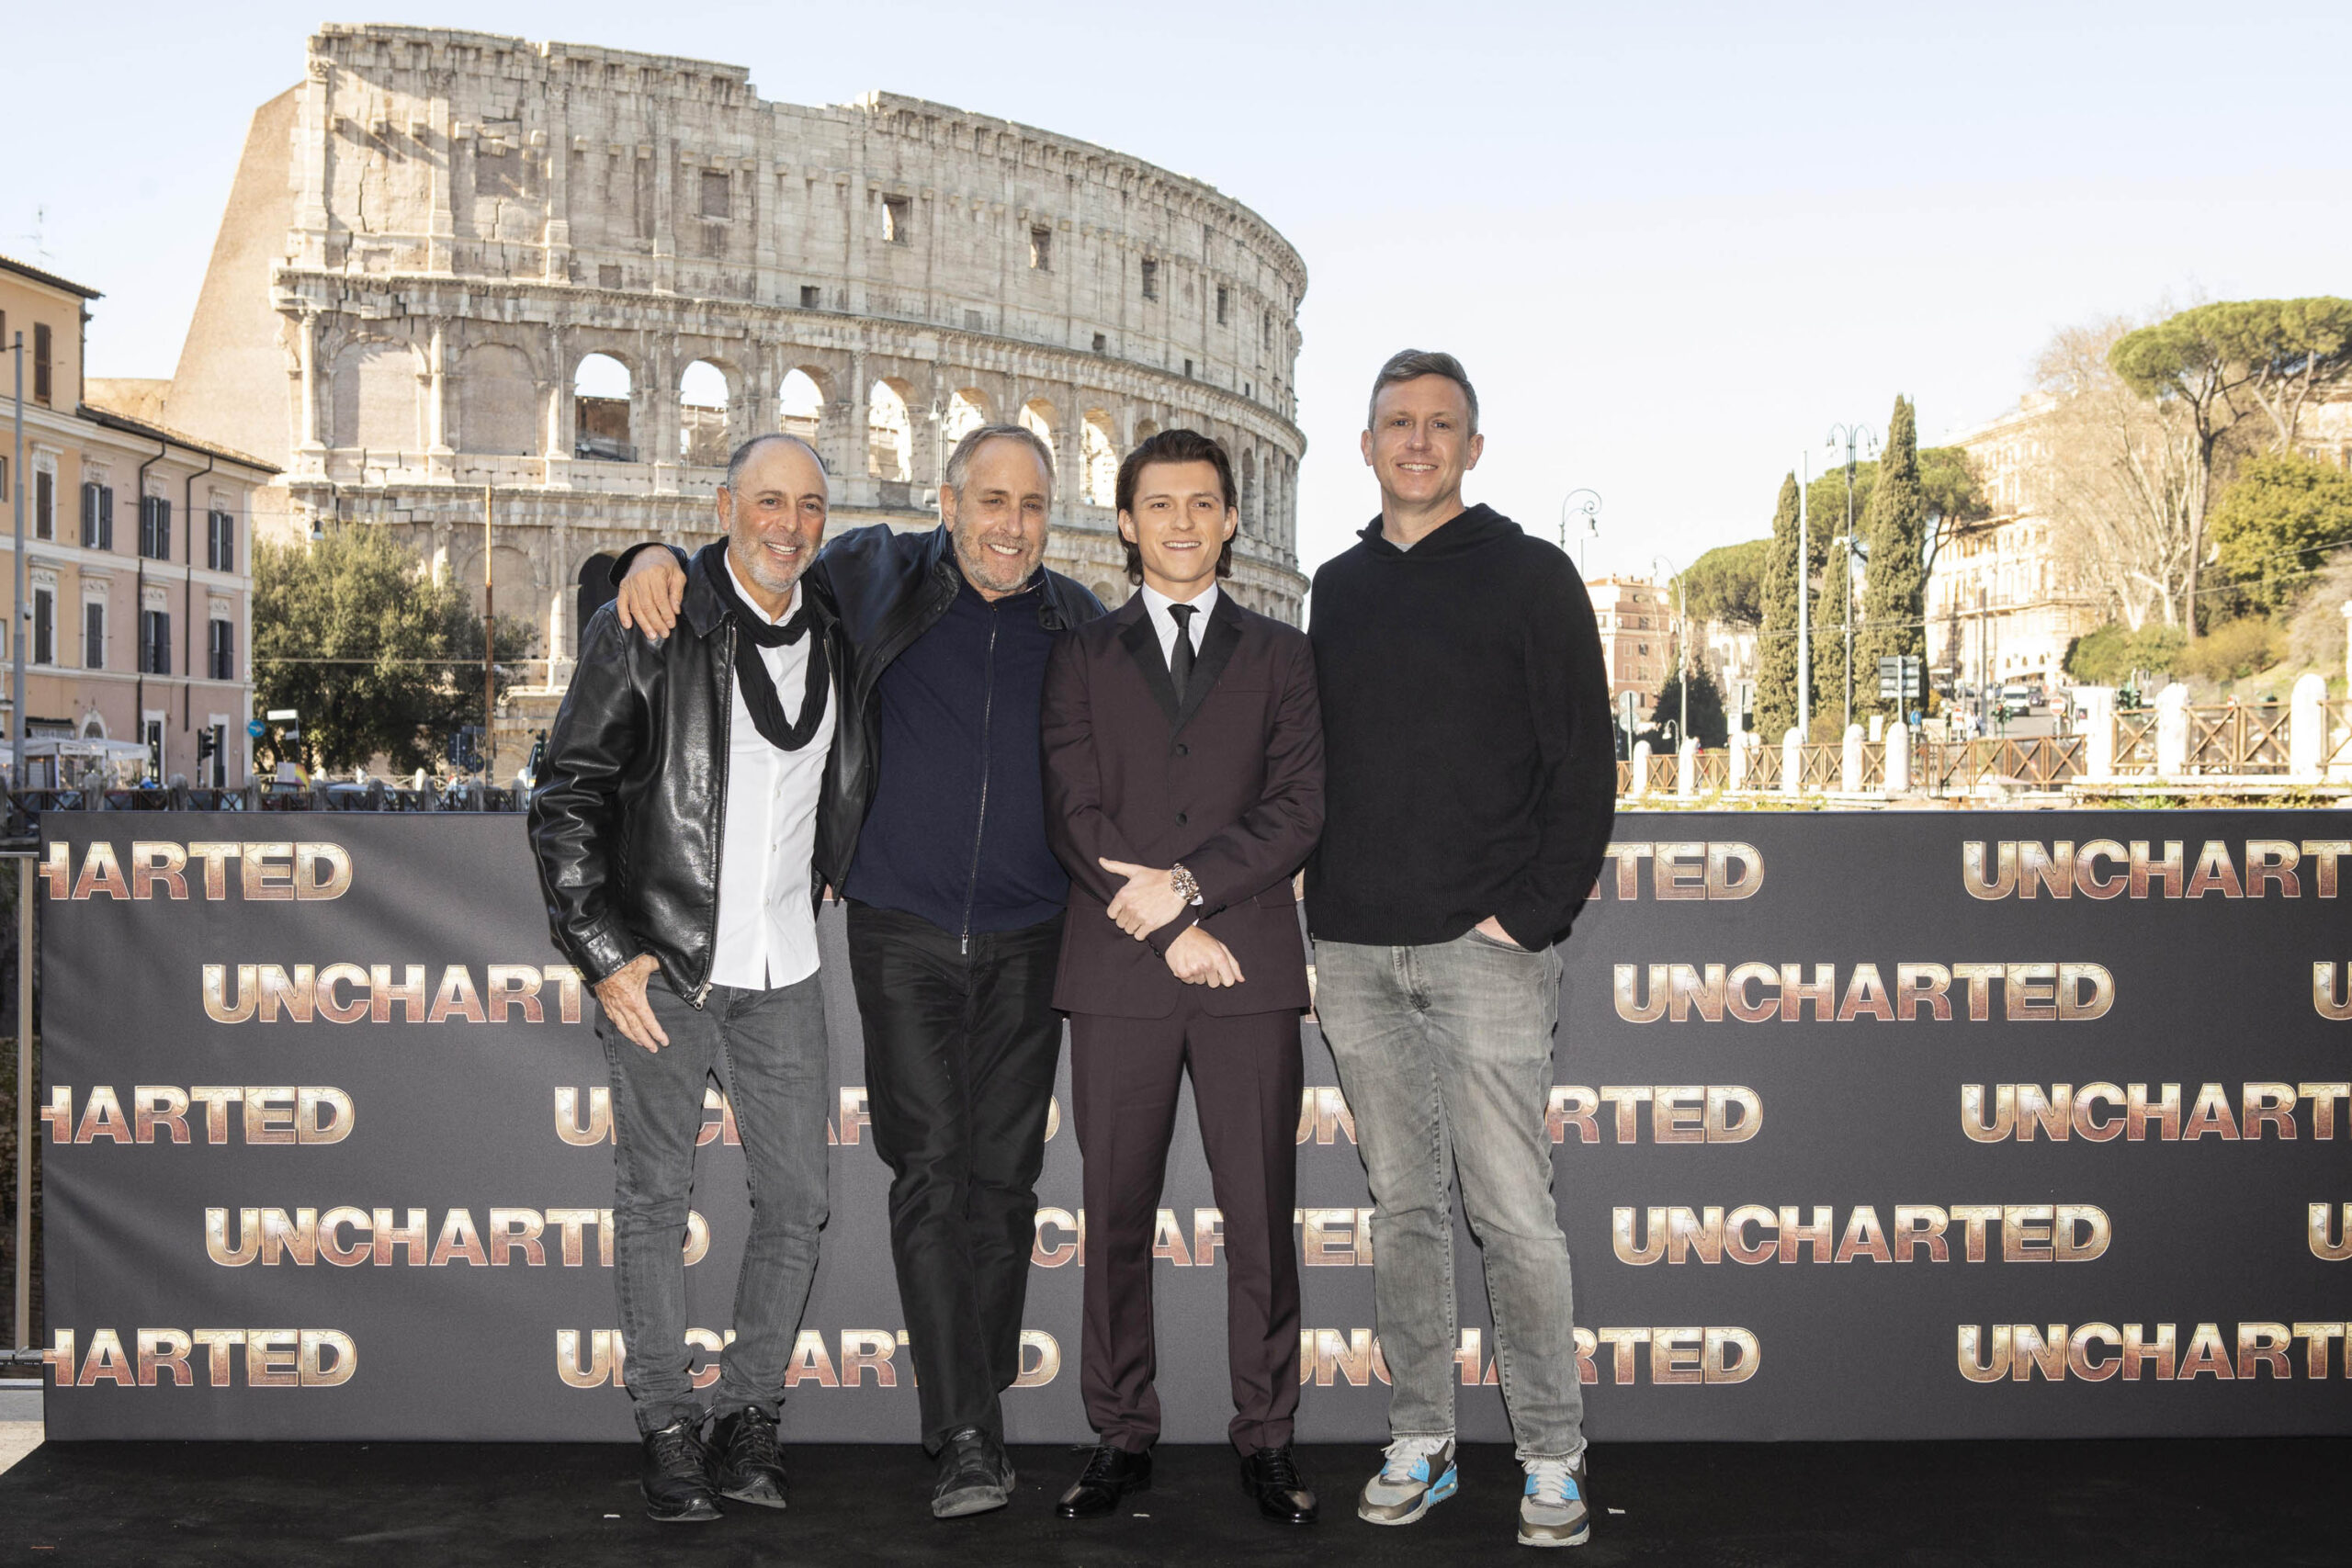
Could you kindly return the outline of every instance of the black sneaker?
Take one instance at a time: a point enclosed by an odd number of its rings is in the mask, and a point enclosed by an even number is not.
[[[786,1506],[784,1472],[776,1439],[776,1421],[759,1409],[747,1408],[719,1419],[712,1433],[712,1480],[723,1497],[780,1510]]]
[[[991,1511],[1007,1506],[1014,1483],[1013,1470],[999,1441],[978,1427],[965,1427],[952,1434],[941,1451],[932,1509],[934,1518],[947,1519]]]
[[[710,1476],[710,1456],[699,1434],[699,1420],[688,1416],[643,1436],[643,1463],[639,1481],[649,1517],[658,1522],[708,1522],[722,1517]]]

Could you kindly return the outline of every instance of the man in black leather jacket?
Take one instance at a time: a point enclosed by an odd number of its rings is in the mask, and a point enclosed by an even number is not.
[[[826,1113],[831,1075],[815,927],[817,821],[837,718],[832,673],[842,662],[838,615],[803,580],[822,539],[829,494],[818,455],[796,437],[771,434],[737,450],[715,502],[725,537],[692,560],[679,632],[657,644],[601,611],[583,631],[577,668],[548,739],[543,785],[530,801],[530,831],[556,943],[596,983],[616,1130],[615,1270],[633,1406],[645,1448],[641,1485],[650,1517],[664,1523],[718,1518],[718,1495],[777,1508],[786,1501],[775,1433],[787,1365],[813,1276],[828,1203]],[[710,1447],[685,1346],[684,1247],[706,1085],[715,1073],[730,1100],[755,1202],[739,1277],[732,1343],[722,1353]]]
[[[948,1518],[1002,1507],[1012,1491],[999,1396],[1019,1375],[1021,1328],[1046,1122],[1062,1031],[1052,999],[1067,878],[1046,842],[1038,720],[1046,658],[1057,636],[1103,613],[1091,592],[1042,565],[1053,479],[1050,452],[1024,428],[997,425],[967,434],[947,463],[940,529],[912,534],[869,526],[834,538],[809,576],[837,606],[848,656],[841,727],[819,837],[819,868],[849,902],[849,950],[865,1035],[871,1133],[891,1172],[892,1250],[918,1382],[923,1442],[941,1461],[931,1510]],[[643,549],[616,563],[621,618],[660,635],[674,619],[682,583],[671,552]]]

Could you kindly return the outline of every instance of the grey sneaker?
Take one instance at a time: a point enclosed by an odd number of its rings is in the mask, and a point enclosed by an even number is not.
[[[1432,1505],[1452,1496],[1459,1487],[1453,1436],[1397,1438],[1387,1446],[1383,1470],[1364,1484],[1359,1501],[1358,1517],[1374,1524],[1387,1526],[1406,1525],[1420,1518]]]
[[[1520,1504],[1518,1543],[1538,1547],[1564,1547],[1582,1544],[1589,1540],[1590,1520],[1587,1496],[1585,1461],[1580,1457],[1574,1464],[1555,1460],[1533,1460],[1523,1464],[1526,1479],[1524,1494]]]
[[[1013,1469],[1000,1444],[987,1433],[974,1427],[953,1433],[940,1455],[937,1479],[931,1507],[933,1517],[946,1519],[992,1511],[1006,1506],[1015,1483]]]

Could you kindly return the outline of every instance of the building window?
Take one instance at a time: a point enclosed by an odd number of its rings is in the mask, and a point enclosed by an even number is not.
[[[799,306],[804,309],[820,309],[821,302],[821,293],[820,286],[804,285],[799,288]]]
[[[911,197],[901,195],[891,195],[883,197],[883,233],[886,243],[902,245],[910,244],[911,240]]]
[[[1228,318],[1228,290],[1227,287],[1220,285],[1216,289],[1216,319],[1218,324],[1227,324]]]
[[[208,513],[208,564],[210,570],[222,572],[235,571],[236,540],[235,517],[231,512],[216,509]]]
[[[1262,346],[1271,349],[1273,345],[1273,326],[1271,312],[1265,312],[1262,318]]]
[[[150,609],[141,612],[140,671],[144,673],[167,675],[171,673],[170,645],[170,615],[168,611]]]
[[[1194,374],[1194,363],[1192,358],[1188,357],[1183,360],[1183,374],[1186,378],[1192,378]]]
[[[1052,231],[1044,226],[1032,226],[1030,232],[1030,265],[1034,270],[1051,270]]]
[[[171,503],[167,498],[157,496],[141,497],[140,554],[149,559],[168,560],[171,554]]]
[[[33,516],[34,535],[38,539],[48,540],[54,538],[55,489],[56,479],[53,472],[45,467],[37,467],[34,476]]]
[[[729,218],[731,200],[731,177],[726,171],[706,171],[700,175],[700,215],[706,219],[725,220]]]
[[[55,641],[55,595],[53,588],[38,586],[33,590],[33,613],[31,662],[44,666],[56,662]]]
[[[106,604],[98,601],[91,601],[85,604],[85,636],[84,667],[90,670],[101,670],[105,667],[106,619]]]
[[[1142,299],[1154,301],[1159,298],[1158,275],[1159,263],[1154,259],[1144,259],[1140,265],[1141,288]]]
[[[230,620],[216,618],[209,622],[208,652],[208,675],[215,681],[232,681],[235,679],[233,626]]]
[[[82,487],[81,541],[84,547],[110,552],[113,547],[112,527],[114,493],[111,487],[91,480]]]
[[[33,353],[34,366],[34,399],[46,406],[52,401],[52,337],[51,325],[45,323],[36,323],[34,329]]]
[[[1092,334],[1092,351],[1097,354],[1103,354],[1107,352],[1107,334],[1099,332]]]

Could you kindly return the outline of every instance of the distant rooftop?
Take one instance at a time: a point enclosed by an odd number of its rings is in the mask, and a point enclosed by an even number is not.
[[[33,281],[74,294],[85,299],[92,299],[103,297],[99,291],[4,255],[0,255],[0,270],[17,275]]]

